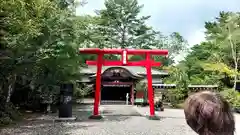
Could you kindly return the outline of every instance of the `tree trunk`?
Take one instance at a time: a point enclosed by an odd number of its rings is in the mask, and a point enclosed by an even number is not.
[[[238,59],[237,57],[235,61],[235,65],[234,72],[235,72],[234,77],[234,86],[233,87],[235,91],[236,89],[236,88],[238,77]]]
[[[236,90],[237,78],[237,73],[236,75],[237,70],[237,66],[235,64],[235,68],[234,72],[235,70],[234,81],[234,87],[233,85],[234,90]]]
[[[229,42],[231,47],[232,59],[233,57],[235,67],[234,70],[235,74],[234,72],[234,84],[233,89],[236,90],[237,77],[238,67],[238,61],[236,48],[236,44],[234,44],[233,40],[232,42],[232,38],[230,35],[229,40]],[[230,27],[229,29],[228,27],[228,31],[231,36],[231,34]]]
[[[122,30],[123,34],[122,32],[121,44],[121,48],[125,48],[126,47],[125,44],[125,38],[126,28],[127,27],[123,26],[123,32]]]
[[[11,96],[13,92],[16,80],[16,75],[12,75],[14,76],[9,78],[9,82],[10,82],[8,86],[8,91],[6,101],[6,103],[9,103],[11,98]]]

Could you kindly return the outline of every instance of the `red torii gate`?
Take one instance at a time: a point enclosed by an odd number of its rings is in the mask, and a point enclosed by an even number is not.
[[[154,107],[154,96],[152,84],[151,67],[154,66],[161,66],[161,62],[155,62],[155,61],[151,59],[151,55],[163,55],[167,56],[168,54],[168,50],[162,50],[154,49],[156,50],[136,49],[109,49],[89,48],[85,48],[83,49],[79,49],[80,53],[89,54],[95,54],[99,57],[97,57],[97,61],[86,61],[87,66],[88,65],[97,65],[96,84],[95,97],[94,102],[94,106],[93,115],[89,118],[100,119],[103,117],[99,114],[100,92],[101,90],[101,75],[102,65],[107,66],[142,66],[146,67],[148,84],[148,98],[150,109],[150,114],[149,118],[152,119],[156,119]],[[107,60],[109,61],[104,60],[103,57],[104,54],[118,54],[122,56],[122,59],[119,61]],[[145,55],[145,60],[137,61],[132,62],[128,61],[128,57],[129,53],[131,55]]]

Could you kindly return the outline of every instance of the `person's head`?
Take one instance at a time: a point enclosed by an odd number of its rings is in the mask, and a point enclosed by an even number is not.
[[[227,101],[220,96],[220,94],[208,91],[202,91],[191,95],[186,99],[184,107],[185,118],[187,123],[194,131],[200,135],[234,135],[235,128],[235,124],[234,117],[231,111],[231,109]]]

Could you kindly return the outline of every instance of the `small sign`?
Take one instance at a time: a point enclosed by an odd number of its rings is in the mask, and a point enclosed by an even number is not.
[[[127,52],[128,51],[124,50],[122,56],[123,54],[122,58],[123,56],[122,60],[122,64],[125,65],[127,64]]]
[[[144,102],[143,98],[138,98],[134,100],[136,101],[134,102],[140,103]]]
[[[72,100],[72,96],[61,96],[60,100],[63,104],[67,104]]]

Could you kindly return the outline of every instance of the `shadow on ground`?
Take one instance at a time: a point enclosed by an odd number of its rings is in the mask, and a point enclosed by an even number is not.
[[[133,117],[144,117],[141,114],[135,111],[131,111],[127,113],[125,113],[119,112],[113,109],[111,110],[112,109],[108,110],[110,109],[102,110],[101,113],[102,117],[103,115],[103,119],[99,120],[88,119],[90,118],[88,117],[92,115],[92,108],[89,108],[89,106],[81,106],[77,107],[74,111],[73,116],[75,116],[77,117],[77,121],[91,121],[95,122],[110,121],[123,121]]]
[[[72,131],[81,129],[86,130],[91,127],[96,126],[92,124],[87,124],[87,125],[80,122],[59,122],[57,123],[53,121],[45,120],[32,120],[30,121],[26,121],[19,123],[16,125],[2,129],[1,128],[0,134],[3,135],[67,135],[68,132],[72,132]]]
[[[122,114],[117,112],[113,110],[105,110],[102,112],[103,116],[103,119],[99,120],[88,119],[90,118],[88,117],[92,115],[92,106],[86,105],[79,105],[73,107],[73,116],[78,118],[77,119],[76,121],[62,122],[57,122],[54,120],[58,118],[58,113],[49,114],[43,115],[39,115],[35,117],[28,118],[23,121],[20,122],[15,125],[1,129],[0,134],[1,135],[41,135],[49,135],[47,134],[56,135],[66,135],[74,131],[74,130],[78,130],[81,129],[86,130],[89,128],[97,126],[102,123],[109,122],[117,122],[124,121],[133,117],[143,117],[138,113],[134,112],[136,113]]]
[[[90,118],[88,117],[92,115],[93,106],[89,105],[76,105],[78,106],[73,106],[73,116],[78,118],[77,119],[76,121],[66,122],[57,122],[54,120],[58,118],[58,113],[43,115],[39,115],[25,119],[25,120],[15,125],[5,128],[0,131],[0,135],[66,135],[71,134],[77,130],[93,130],[89,128],[94,128],[99,126],[102,125],[113,122],[113,123],[125,121],[129,119],[133,119],[135,117],[147,117],[143,115],[142,115],[131,107],[127,107],[124,110],[124,106],[118,108],[118,106],[113,107],[105,106],[106,108],[100,113],[103,115],[103,119],[99,120],[88,119]],[[162,117],[160,114],[160,120],[163,119],[184,119],[181,117],[171,116],[171,114],[165,113],[164,116],[162,112]]]

